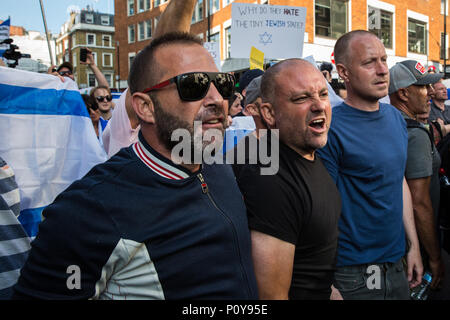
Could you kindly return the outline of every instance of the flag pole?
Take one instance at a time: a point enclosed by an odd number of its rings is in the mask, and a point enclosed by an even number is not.
[[[42,0],[39,0],[40,2],[41,11],[44,24],[44,25],[46,36],[48,47],[51,63],[51,65],[54,65],[53,55],[52,54],[50,42],[49,35],[48,31],[47,26],[45,15],[44,8]]]

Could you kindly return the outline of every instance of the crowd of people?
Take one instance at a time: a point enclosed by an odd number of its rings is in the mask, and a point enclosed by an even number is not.
[[[431,289],[441,290],[446,274],[442,256],[441,226],[448,222],[450,212],[442,205],[440,176],[445,173],[441,147],[450,135],[450,108],[446,105],[447,91],[441,75],[413,60],[399,62],[389,69],[384,45],[375,34],[362,30],[351,31],[340,37],[334,46],[335,68],[341,82],[335,89],[340,102],[332,105],[330,96],[332,64],[317,66],[301,58],[286,59],[265,70],[250,70],[240,77],[238,88],[234,74],[220,72],[199,38],[189,33],[190,21],[196,0],[170,1],[163,14],[153,39],[135,58],[129,74],[128,87],[114,105],[108,83],[96,66],[89,50],[86,63],[93,71],[99,85],[83,98],[97,136],[109,158],[60,194],[44,211],[38,234],[19,261],[23,265],[19,276],[0,297],[18,299],[194,299],[409,300],[412,289],[420,285],[425,271],[432,275]],[[225,135],[226,129],[241,117],[253,118],[255,130],[236,144],[226,164],[195,161],[194,155],[222,142],[203,138],[212,131]],[[0,158],[0,188],[0,209],[18,217],[17,187],[10,167]],[[171,158],[178,141],[173,141],[173,133],[180,128],[193,137],[187,162],[178,163]],[[64,81],[73,78],[73,66],[66,62],[58,67],[52,66],[48,72]],[[261,174],[268,165],[261,156],[261,149],[276,151],[277,170],[271,174]],[[238,149],[245,150],[245,158],[237,161]],[[15,201],[7,201],[11,190],[16,194]],[[390,104],[379,102],[388,97]]]

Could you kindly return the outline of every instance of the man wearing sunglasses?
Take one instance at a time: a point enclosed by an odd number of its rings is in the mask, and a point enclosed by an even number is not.
[[[66,61],[60,65],[56,68],[56,66],[52,66],[48,69],[48,73],[57,76],[64,82],[64,77],[70,78],[70,79],[74,81],[73,69],[73,65],[69,62]]]
[[[44,210],[45,219],[42,223],[32,251],[15,288],[16,298],[89,299],[257,299],[256,284],[251,257],[251,247],[245,206],[229,165],[192,163],[175,164],[170,157],[175,142],[171,139],[175,130],[180,129],[193,135],[204,135],[208,129],[224,132],[228,107],[226,101],[233,93],[234,79],[231,75],[218,72],[213,59],[198,38],[185,33],[170,33],[155,39],[137,55],[130,70],[129,85],[132,105],[140,123],[139,140],[130,147],[122,149],[108,161],[95,167],[82,179],[76,182],[60,195],[55,202]],[[215,141],[202,142],[200,148],[205,148]]]

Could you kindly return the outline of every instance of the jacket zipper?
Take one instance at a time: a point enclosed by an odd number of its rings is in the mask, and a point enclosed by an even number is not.
[[[251,293],[249,281],[247,277],[247,275],[244,268],[242,264],[242,260],[239,246],[238,239],[234,225],[230,218],[219,208],[209,192],[209,190],[207,184],[204,179],[203,175],[200,172],[197,176],[201,183],[202,191],[205,195],[206,194],[213,205],[225,218],[229,222],[232,227],[233,233],[236,240],[236,245],[238,249],[238,254],[242,272],[245,279],[247,283],[247,286],[249,297],[251,296]]]

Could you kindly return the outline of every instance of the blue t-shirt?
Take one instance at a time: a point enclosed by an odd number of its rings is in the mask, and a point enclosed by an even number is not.
[[[345,266],[372,263],[397,262],[405,253],[405,234],[402,217],[403,213],[403,197],[402,188],[407,156],[408,135],[405,122],[399,111],[390,105],[381,103],[378,111],[372,112],[362,111],[343,103],[333,108],[332,120],[327,145],[318,152],[340,192],[342,199],[342,211],[339,223],[339,233],[337,266]]]

